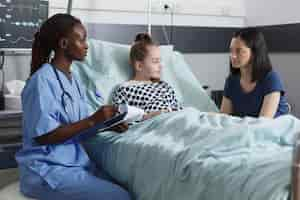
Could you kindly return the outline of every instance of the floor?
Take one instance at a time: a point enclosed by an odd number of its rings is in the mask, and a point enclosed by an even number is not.
[[[5,136],[2,134],[0,134],[0,189],[9,184],[17,180],[18,180],[19,174],[16,161],[15,160],[15,153],[21,146],[21,137],[18,135],[13,135],[13,134]]]
[[[8,169],[0,169],[0,189],[9,184],[18,180],[19,175],[18,170],[18,168],[12,168]]]

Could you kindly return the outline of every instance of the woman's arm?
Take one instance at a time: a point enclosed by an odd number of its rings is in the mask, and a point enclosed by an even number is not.
[[[221,106],[220,112],[223,113],[228,114],[232,114],[233,112],[233,107],[232,103],[230,99],[224,96],[223,95]]]
[[[112,106],[102,106],[100,109],[91,116],[75,123],[59,127],[52,131],[48,133],[41,136],[35,137],[35,141],[41,145],[61,143],[69,139],[85,130],[86,130],[93,127],[96,123],[100,123],[112,117],[118,110],[116,107]],[[128,128],[127,124],[121,124],[117,126],[111,129],[118,132],[122,132],[128,129]]]
[[[281,95],[279,91],[277,91],[269,94],[264,97],[262,108],[261,108],[259,116],[271,118],[275,118],[274,117],[277,111],[280,99],[280,95]]]

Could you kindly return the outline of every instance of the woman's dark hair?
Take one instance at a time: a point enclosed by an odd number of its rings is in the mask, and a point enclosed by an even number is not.
[[[71,15],[67,14],[55,14],[43,23],[40,28],[35,34],[33,43],[32,48],[32,53],[31,68],[30,77],[40,68],[42,64],[49,62],[50,56],[52,51],[56,51],[58,48],[59,40],[64,37],[68,37],[68,36],[72,31],[74,26],[81,23],[81,21]]]
[[[252,59],[252,81],[261,81],[265,76],[268,72],[272,70],[272,65],[270,59],[268,55],[268,51],[266,43],[263,34],[258,29],[254,28],[244,28],[234,33],[233,38],[238,38],[242,40],[246,45],[247,47],[251,49]],[[235,68],[234,69],[230,60],[230,70],[231,74],[240,74],[240,70]]]
[[[130,50],[130,62],[133,63],[136,61],[140,61],[144,60],[147,55],[148,52],[147,47],[149,46],[158,45],[158,43],[154,42],[149,34],[145,33],[140,33],[136,35],[134,42]]]

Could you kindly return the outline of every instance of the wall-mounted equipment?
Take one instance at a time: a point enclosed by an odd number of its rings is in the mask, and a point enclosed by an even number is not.
[[[13,49],[14,51],[18,49],[31,49],[34,34],[44,20],[46,20],[48,16],[48,12],[49,4],[48,0],[0,0],[0,50],[4,51]]]

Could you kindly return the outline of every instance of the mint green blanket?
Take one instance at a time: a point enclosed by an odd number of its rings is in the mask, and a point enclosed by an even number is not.
[[[244,119],[217,114],[215,115],[201,112],[193,108],[187,108],[182,111],[162,115],[132,127],[125,134],[119,135],[109,131],[87,141],[86,147],[92,159],[106,170],[110,175],[130,189],[138,200],[200,200],[244,200],[280,200],[287,199],[289,192],[292,145],[295,133],[300,131],[300,120],[290,115],[280,117],[274,120],[266,119],[244,118]]]

